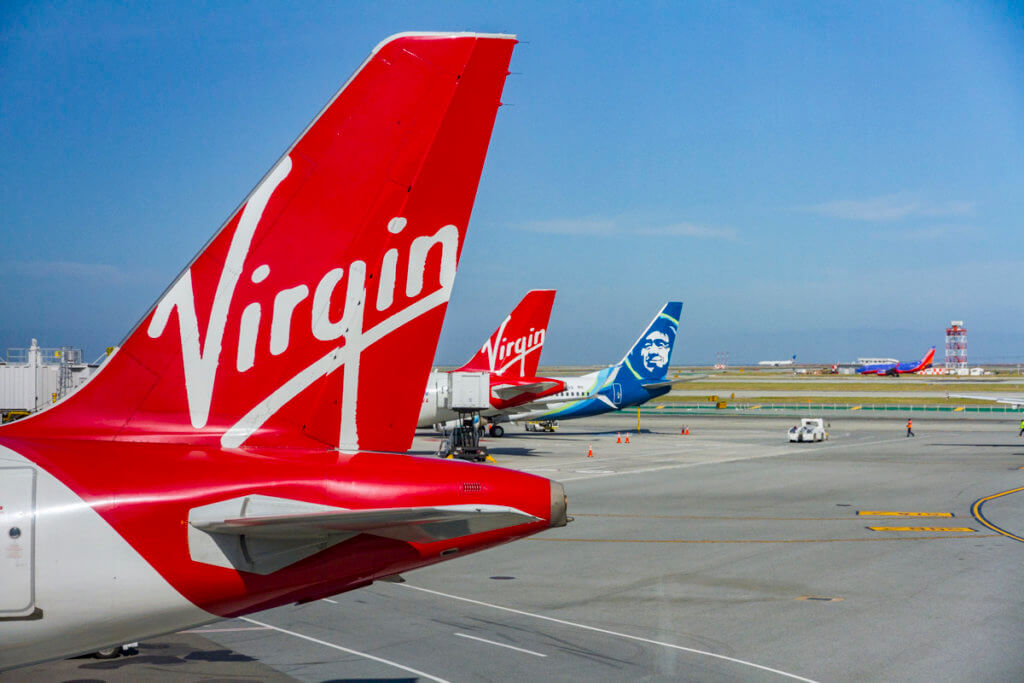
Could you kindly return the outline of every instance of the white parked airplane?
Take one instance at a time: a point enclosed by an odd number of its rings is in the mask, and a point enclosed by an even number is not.
[[[50,408],[0,429],[0,670],[85,653],[291,603],[315,600],[567,523],[564,491],[558,483],[522,472],[396,454],[408,450],[447,305],[515,39],[501,34],[400,34],[381,43],[88,382]]]
[[[566,384],[563,390],[540,401],[509,410],[491,418],[492,422],[533,420],[550,421],[587,417],[642,404],[651,399],[668,393],[674,385],[694,380],[704,375],[690,375],[684,378],[667,379],[667,375],[672,351],[677,334],[682,308],[682,302],[668,302],[655,317],[620,362],[587,375],[559,378]]]
[[[776,367],[785,367],[794,365],[796,359],[796,355],[793,355],[790,359],[782,360],[766,360],[757,362],[759,366]]]
[[[470,361],[454,372],[489,372],[489,395],[490,409],[480,411],[483,417],[497,415],[509,409],[562,391],[566,387],[561,380],[535,376],[543,347],[555,294],[555,290],[531,290],[503,321]],[[429,377],[417,425],[423,427],[443,425],[454,427],[461,415],[450,407],[450,377],[452,373],[434,371]],[[499,425],[492,425],[492,436],[502,436],[503,428]]]

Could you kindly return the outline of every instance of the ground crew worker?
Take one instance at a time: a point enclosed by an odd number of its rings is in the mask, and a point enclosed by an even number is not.
[[[911,437],[915,436],[915,435],[912,430],[912,419],[908,419],[907,426],[907,432],[906,436]],[[1022,424],[1024,424],[1024,421],[1022,421]]]
[[[1022,419],[1020,425],[1020,430],[1018,435],[1019,437],[1023,435],[1024,435],[1024,419]]]

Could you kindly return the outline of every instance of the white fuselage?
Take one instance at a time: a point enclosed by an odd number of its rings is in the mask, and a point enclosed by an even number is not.
[[[599,372],[593,372],[585,375],[561,377],[555,377],[565,383],[565,390],[547,397],[545,401],[524,404],[511,409],[505,413],[508,418],[515,421],[535,419],[544,415],[561,410],[587,398],[592,395],[597,388],[597,384]]]
[[[0,510],[0,585],[0,670],[97,650],[219,620],[217,616],[196,607],[159,575],[92,507],[52,475],[14,451],[0,445],[0,497],[22,502]],[[16,540],[9,531],[12,527],[18,527]]]
[[[565,383],[565,389],[561,392],[545,397],[544,401],[523,404],[503,411],[493,408],[479,412],[483,418],[507,418],[511,420],[529,419],[568,406],[589,396],[593,389],[598,373],[594,372],[583,376],[553,377]],[[429,377],[422,404],[417,426],[423,428],[448,423],[459,418],[459,413],[444,407],[448,397],[448,372],[432,372]]]

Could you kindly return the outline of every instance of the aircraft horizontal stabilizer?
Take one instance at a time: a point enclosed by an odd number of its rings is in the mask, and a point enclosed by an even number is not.
[[[259,495],[237,498],[194,509],[189,514],[189,546],[193,560],[260,574],[268,574],[362,533],[413,543],[433,543],[538,521],[537,517],[508,506],[479,504],[352,510]]]
[[[441,541],[481,532],[538,521],[538,518],[510,507],[490,505],[454,505],[437,507],[391,508],[364,510],[345,510],[264,517],[245,517],[191,523],[195,528],[211,533],[224,533],[263,538],[281,538],[306,537],[335,534],[366,533],[410,542],[425,543]]]
[[[667,380],[659,382],[653,382],[643,383],[642,385],[645,389],[652,390],[679,385],[707,377],[707,374],[689,374],[691,375],[680,376]]]
[[[1009,396],[1003,397],[991,395],[974,395],[952,394],[947,393],[947,398],[957,398],[990,401],[1003,404],[1007,404],[1013,406],[1024,406],[1024,397],[1016,396]]]
[[[491,391],[493,395],[505,401],[513,399],[523,394],[540,394],[560,386],[564,386],[563,382],[559,380],[543,380],[526,384],[505,384],[492,386]]]

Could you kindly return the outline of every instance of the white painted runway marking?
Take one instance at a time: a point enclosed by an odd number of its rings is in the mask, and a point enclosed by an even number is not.
[[[547,655],[533,651],[518,647],[466,634],[457,632],[453,635],[493,645],[540,657],[547,657]]]
[[[719,659],[773,673],[788,678],[809,683],[818,683],[814,680],[751,662],[727,656],[665,642],[613,631],[543,615],[528,612],[446,593],[404,583],[394,585],[473,604],[573,627],[631,640],[660,646]]]
[[[872,442],[862,442],[805,448],[798,450],[785,447],[780,448],[779,452],[721,459],[717,460],[686,463],[679,463],[654,467],[617,471],[606,474],[599,474],[595,473],[591,476],[584,476],[559,478],[559,482],[580,481],[611,476],[628,475],[668,470],[720,464],[775,457],[796,453],[805,454],[825,449],[834,450],[855,446],[861,447],[900,442],[903,438],[895,438]]]
[[[318,644],[344,652],[365,658],[394,667],[438,683],[451,683],[445,679],[439,678],[393,661],[358,651],[292,631],[244,617],[239,618],[244,621]]]
[[[244,627],[230,628],[208,629],[194,629],[179,631],[178,634],[193,634],[216,633],[241,632],[248,631],[254,631],[267,630],[266,627],[261,626],[257,627]]]
[[[338,604],[338,602],[334,600],[326,598],[325,598],[321,601],[327,602],[331,604]]]

